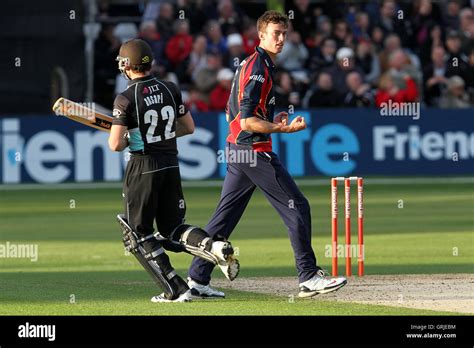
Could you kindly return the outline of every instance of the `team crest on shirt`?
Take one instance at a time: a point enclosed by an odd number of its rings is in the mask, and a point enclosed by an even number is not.
[[[116,118],[120,117],[121,113],[121,110],[117,109],[113,109],[113,117],[117,117]]]

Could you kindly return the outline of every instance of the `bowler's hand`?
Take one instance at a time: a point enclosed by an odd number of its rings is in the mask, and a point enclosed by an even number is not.
[[[304,118],[300,116],[298,116],[287,126],[282,126],[282,132],[289,133],[297,132],[306,128],[306,124]]]
[[[288,122],[288,113],[283,111],[283,112],[278,113],[274,118],[273,124],[274,123],[278,124],[282,126],[286,126]]]

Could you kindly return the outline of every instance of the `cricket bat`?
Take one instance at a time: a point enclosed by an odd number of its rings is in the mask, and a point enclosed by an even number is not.
[[[105,113],[98,111],[94,103],[78,103],[62,97],[57,99],[52,108],[53,111],[59,116],[64,116],[74,121],[78,122],[105,132],[110,132],[113,118]]]

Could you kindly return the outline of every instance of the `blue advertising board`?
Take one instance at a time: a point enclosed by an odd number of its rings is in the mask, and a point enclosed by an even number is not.
[[[294,114],[304,116],[308,124],[306,129],[297,133],[272,135],[275,152],[279,153],[281,159],[293,176],[406,175],[448,175],[452,174],[467,175],[474,173],[474,109],[456,110],[422,109],[419,117],[395,116],[384,116],[376,109],[320,109],[316,110],[296,110]],[[0,184],[34,182],[43,183],[113,181],[121,180],[127,159],[127,153],[114,153],[108,150],[107,141],[108,134],[90,128],[64,118],[51,115],[13,116],[4,115],[0,120]],[[178,139],[182,177],[189,180],[224,177],[226,164],[219,160],[227,136],[228,126],[224,113],[199,113],[193,115],[196,125],[196,133]]]

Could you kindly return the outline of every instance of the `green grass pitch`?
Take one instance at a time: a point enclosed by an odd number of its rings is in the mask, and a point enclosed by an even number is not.
[[[0,191],[0,243],[37,244],[39,253],[37,262],[16,258],[0,258],[0,315],[283,315],[395,315],[442,314],[432,311],[329,301],[322,295],[315,300],[295,299],[294,303],[283,296],[274,296],[226,289],[227,296],[225,300],[196,301],[188,304],[152,304],[148,299],[159,292],[155,285],[133,257],[124,255],[120,231],[114,217],[122,209],[120,189],[69,189],[62,190]],[[366,274],[402,274],[473,273],[474,190],[472,184],[394,185],[367,185],[365,187],[365,234]],[[295,276],[294,262],[285,226],[261,193],[256,192],[232,238],[234,246],[239,248],[239,257],[242,267],[240,277]],[[301,186],[311,205],[313,221],[313,245],[320,265],[329,270],[332,259],[325,257],[325,246],[330,243],[330,195],[328,186]],[[204,226],[215,208],[220,194],[220,188],[185,188],[188,223]],[[171,254],[172,263],[183,277],[192,258],[188,254]],[[340,240],[343,241],[342,193],[340,189]],[[353,215],[353,241],[356,241],[356,219]],[[353,213],[356,213],[355,194],[353,190]],[[217,269],[213,276],[223,278]],[[340,273],[344,264],[340,261]]]

